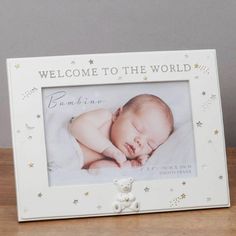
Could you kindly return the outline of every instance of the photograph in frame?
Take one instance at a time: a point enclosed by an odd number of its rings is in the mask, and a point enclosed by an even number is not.
[[[47,152],[49,180],[50,185],[68,185],[111,182],[116,178],[123,178],[132,176],[137,180],[147,180],[169,178],[184,178],[196,176],[196,163],[189,88],[188,81],[166,82],[126,84],[49,88],[43,88],[42,92],[44,108],[44,122]],[[118,144],[122,146],[117,158],[125,152],[127,156],[121,164],[113,157],[103,155],[102,151],[94,153],[94,150],[103,137],[109,139],[102,142],[109,141],[106,148],[114,145],[115,152]],[[122,124],[116,128],[116,116],[129,100],[133,101],[135,111],[128,116],[124,129]],[[84,135],[75,134],[85,142],[81,144],[70,129],[72,120],[91,119],[88,124],[82,120],[82,126],[87,124],[89,128],[82,127],[85,133],[89,136],[89,140],[83,140]],[[123,132],[117,137],[113,134],[111,142],[111,130]],[[96,131],[91,130],[91,126],[97,122]],[[85,152],[88,156],[88,161],[84,160]],[[113,95],[120,93],[119,99]],[[138,114],[137,117],[132,117],[133,113]],[[89,155],[95,155],[93,161]],[[100,139],[96,136],[98,131]],[[89,129],[92,134],[87,134]],[[104,149],[103,145],[98,149]],[[143,111],[145,116],[141,116]],[[89,145],[91,149],[87,150]]]

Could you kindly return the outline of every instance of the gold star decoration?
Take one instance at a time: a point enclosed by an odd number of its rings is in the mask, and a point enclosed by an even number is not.
[[[219,176],[219,179],[223,179],[223,176]]]
[[[38,193],[38,197],[41,198],[43,196],[42,193]]]
[[[203,169],[206,169],[207,167],[206,163],[205,165],[204,163],[202,166]]]
[[[94,64],[94,62],[91,58],[89,61],[90,65],[93,64]]]
[[[85,192],[84,195],[87,196],[89,195],[89,192]]]
[[[207,199],[206,199],[208,202],[211,201],[211,197],[207,197]]]
[[[210,98],[213,100],[216,99],[216,95],[212,94]]]
[[[183,180],[182,185],[186,185],[186,182],[184,181]]]
[[[150,190],[150,188],[149,187],[145,187],[144,191],[147,192],[151,191]]]
[[[146,77],[144,77],[143,80],[145,80],[145,81],[149,79]]]
[[[38,114],[37,117],[38,118],[42,117]]]
[[[34,167],[34,163],[31,162],[27,165],[31,168]]]
[[[203,90],[202,95],[206,95],[206,92],[204,91]]]
[[[200,66],[198,64],[194,64],[194,68],[198,68]]]
[[[203,123],[199,121],[195,124],[197,124],[197,127],[202,127]]]
[[[73,202],[73,204],[77,205],[78,204],[78,200],[76,198]]]
[[[215,130],[214,133],[216,135],[220,132],[217,130]]]
[[[181,196],[182,199],[186,198],[186,194],[185,196],[184,192]]]

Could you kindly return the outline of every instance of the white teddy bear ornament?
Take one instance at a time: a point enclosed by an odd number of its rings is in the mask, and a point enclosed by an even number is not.
[[[122,211],[127,208],[130,209],[134,211],[139,211],[140,207],[140,206],[139,202],[137,202],[135,197],[134,196],[131,192],[132,188],[132,184],[134,181],[134,179],[132,178],[125,178],[127,179],[122,179],[118,180],[116,179],[113,181],[115,185],[116,185],[119,192],[113,204],[113,210],[118,213]]]

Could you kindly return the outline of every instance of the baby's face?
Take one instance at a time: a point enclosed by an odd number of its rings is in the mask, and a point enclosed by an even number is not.
[[[111,139],[112,143],[124,153],[128,159],[134,159],[139,156],[146,155],[151,155],[154,150],[168,138],[170,130],[168,122],[165,117],[161,109],[151,105],[147,105],[136,113],[132,111],[133,110],[124,112],[121,109],[111,128]]]

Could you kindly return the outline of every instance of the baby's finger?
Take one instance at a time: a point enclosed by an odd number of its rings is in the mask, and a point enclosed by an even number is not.
[[[139,161],[135,160],[131,160],[131,163],[132,167],[140,167],[141,165],[141,163]]]
[[[115,157],[115,159],[119,165],[122,165],[126,160],[127,162],[126,156],[123,154],[117,154]]]
[[[140,156],[138,159],[139,162],[143,165],[147,162],[148,158],[148,155],[142,155],[144,156]]]

